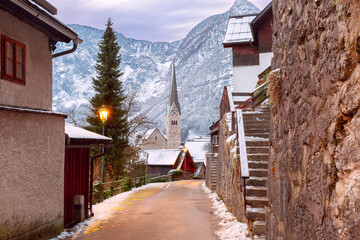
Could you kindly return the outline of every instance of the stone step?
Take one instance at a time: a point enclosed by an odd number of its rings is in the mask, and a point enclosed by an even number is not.
[[[267,133],[254,133],[252,134],[245,134],[246,137],[253,137],[262,138],[266,139],[264,138],[268,139],[269,138],[269,134]]]
[[[267,187],[259,186],[246,186],[246,196],[261,197],[267,197]]]
[[[249,177],[249,178],[245,180],[247,186],[262,186],[266,187],[267,185],[267,177]]]
[[[268,161],[248,161],[248,164],[249,168],[254,169],[258,168],[263,169],[267,169],[268,167]]]
[[[264,131],[269,132],[270,126],[266,125],[267,124],[257,125],[249,125],[251,124],[244,126],[245,131],[252,130]]]
[[[253,146],[264,146],[269,147],[269,141],[259,140],[247,140],[246,142],[246,146],[250,147]]]
[[[268,206],[268,198],[266,197],[257,197],[247,196],[246,199],[246,205],[252,207],[258,208],[261,207]]]
[[[257,118],[253,119],[244,119],[243,121],[244,125],[244,129],[246,127],[255,126],[253,125],[258,126],[264,125],[266,126],[270,126],[270,120],[268,119]]]
[[[268,112],[244,112],[243,115],[244,119],[247,118],[258,118],[265,117],[270,118],[270,113]]]
[[[255,169],[249,168],[249,171],[250,177],[267,177],[268,175],[268,169]]]
[[[264,208],[255,208],[247,207],[246,210],[246,217],[251,220],[256,221],[265,221],[265,216],[266,212]]]
[[[269,158],[269,154],[258,154],[260,153],[254,154],[248,154],[250,153],[247,154],[248,160],[249,161],[268,161]]]
[[[258,134],[258,133],[262,134],[266,133],[267,135],[269,132],[269,130],[268,129],[264,130],[266,129],[245,129],[245,135]]]
[[[252,229],[253,235],[255,235],[259,236],[264,237],[264,238],[253,238],[256,239],[264,239],[266,238],[264,236],[266,233],[266,225],[265,221],[255,221],[253,224]]]
[[[269,148],[267,145],[266,147],[262,146],[247,146],[246,149],[248,154],[254,154],[258,153],[267,154],[269,153]]]

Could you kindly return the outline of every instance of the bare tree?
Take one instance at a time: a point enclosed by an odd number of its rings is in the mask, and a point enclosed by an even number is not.
[[[139,104],[138,99],[138,92],[133,90],[128,92],[127,97],[124,103],[125,105],[126,112],[126,116],[128,120],[128,131],[127,138],[135,137],[135,133],[140,129],[143,128],[147,129],[153,126],[154,122],[150,121],[148,117],[145,114],[141,113]]]

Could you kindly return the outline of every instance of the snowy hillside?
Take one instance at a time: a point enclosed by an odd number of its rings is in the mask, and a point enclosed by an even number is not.
[[[218,118],[218,107],[223,86],[231,84],[232,73],[231,50],[223,48],[222,43],[225,33],[227,21],[230,15],[238,15],[259,12],[257,8],[246,0],[237,0],[230,10],[222,14],[212,16],[206,19],[193,28],[183,40],[170,43],[166,42],[152,42],[127,38],[120,33],[116,33],[121,47],[122,63],[121,68],[124,73],[122,80],[126,89],[135,89],[139,91],[142,109],[164,132],[165,126],[165,105],[168,99],[168,85],[170,81],[171,71],[170,65],[172,58],[176,58],[177,83],[179,90],[179,99],[182,110],[182,125],[185,133],[189,130],[202,135],[206,134],[211,123]],[[68,25],[84,40],[75,53],[54,59],[53,64],[53,102],[54,110],[68,113],[74,112],[76,121],[80,124],[86,124],[85,119],[88,106],[88,99],[94,94],[91,84],[95,71],[94,67],[98,50],[97,45],[104,31],[85,26],[75,25]],[[58,51],[64,51],[65,45],[58,45]]]

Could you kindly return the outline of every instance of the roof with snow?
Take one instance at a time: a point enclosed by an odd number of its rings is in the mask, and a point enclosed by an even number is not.
[[[144,139],[148,139],[156,130],[159,131],[160,134],[166,139],[167,139],[166,135],[162,133],[159,129],[155,128],[153,129],[149,129],[145,134],[143,138]]]
[[[195,162],[195,164],[197,168],[195,173],[194,174],[195,177],[198,176],[202,168],[206,168],[205,165],[205,163],[203,162]]]
[[[230,17],[228,22],[227,29],[225,37],[223,44],[224,46],[228,46],[232,44],[241,43],[247,43],[253,41],[253,36],[251,31],[251,27],[250,25],[252,21],[257,15],[255,14],[249,14],[251,15],[234,16]]]
[[[148,155],[148,165],[165,165],[172,166],[175,162],[177,159],[179,155],[182,150],[178,149],[159,149],[157,150],[144,150]]]
[[[206,147],[208,146],[210,142],[210,138],[196,138],[198,139],[194,139],[194,141],[189,141],[185,143],[185,147],[190,151],[192,157],[195,162],[205,162],[206,160],[206,155],[207,151]]]
[[[112,143],[112,139],[108,137],[86,130],[82,128],[78,127],[69,124],[65,124],[65,132],[67,141],[67,145],[82,145],[103,144],[108,144]]]

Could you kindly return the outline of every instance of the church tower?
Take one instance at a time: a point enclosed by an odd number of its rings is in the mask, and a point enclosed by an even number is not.
[[[178,100],[177,88],[176,81],[175,64],[175,60],[173,60],[173,70],[172,77],[170,85],[169,101],[166,108],[166,125],[167,145],[167,149],[178,149],[181,143],[181,115],[180,104]]]

